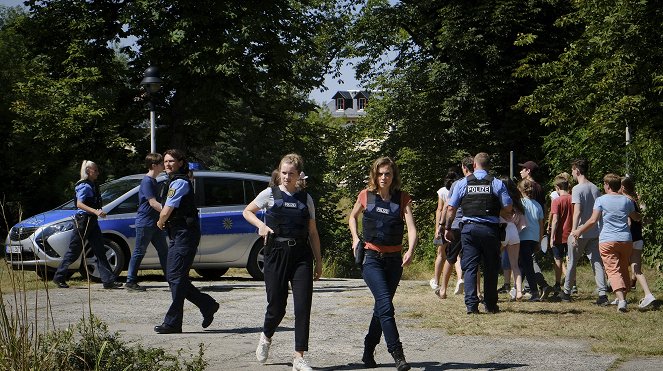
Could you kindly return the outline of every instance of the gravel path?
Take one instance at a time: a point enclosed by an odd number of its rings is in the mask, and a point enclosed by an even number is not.
[[[214,282],[193,282],[197,287],[213,296],[222,305],[213,324],[205,331],[200,326],[201,316],[196,307],[186,302],[183,334],[160,335],[153,332],[154,325],[160,324],[170,301],[170,295],[166,282],[140,282],[149,289],[142,293],[119,290],[103,290],[100,284],[94,284],[90,293],[93,313],[107,323],[111,331],[119,331],[125,339],[137,341],[146,346],[156,346],[174,350],[182,348],[196,353],[198,343],[205,343],[205,357],[209,364],[209,370],[289,370],[291,365],[294,336],[291,297],[288,306],[288,313],[274,337],[268,363],[263,366],[256,362],[254,352],[261,329],[265,305],[264,283],[232,278]],[[415,370],[512,369],[533,370],[660,370],[663,366],[663,357],[643,358],[616,365],[616,356],[593,353],[587,342],[569,339],[533,339],[448,336],[443,330],[423,328],[419,325],[420,319],[401,316],[397,313],[397,319],[406,357]],[[323,279],[315,283],[310,349],[306,357],[315,370],[347,370],[362,369],[360,362],[364,335],[370,313],[372,298],[361,279]],[[88,289],[83,287],[66,289],[54,289],[50,291],[50,301],[55,323],[59,326],[74,324],[88,311]],[[381,369],[394,369],[393,362],[383,343],[378,348],[376,359]],[[408,288],[428,284],[420,281],[402,281],[399,293],[407,292]],[[46,308],[42,292],[38,301],[40,312]]]

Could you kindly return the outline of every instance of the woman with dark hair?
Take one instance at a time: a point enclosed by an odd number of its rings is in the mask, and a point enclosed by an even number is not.
[[[322,274],[322,264],[319,235],[316,224],[314,203],[310,195],[301,186],[301,176],[303,169],[303,159],[297,154],[287,154],[281,160],[279,166],[279,179],[275,180],[274,185],[263,190],[243,211],[244,218],[258,229],[259,235],[265,238],[265,252],[264,273],[267,304],[263,327],[255,354],[260,363],[266,362],[275,332],[285,315],[289,288],[289,283],[292,288],[295,319],[295,344],[293,366],[293,371],[308,371],[313,370],[303,357],[308,348],[313,287],[313,281],[319,279]],[[260,220],[256,214],[260,209],[267,209],[264,222]]]
[[[175,149],[170,149],[165,152],[163,157],[165,170],[169,178],[165,186],[168,191],[166,199],[157,222],[157,227],[161,229],[167,229],[170,240],[167,262],[166,277],[170,287],[172,298],[172,302],[161,325],[155,326],[154,331],[161,334],[182,332],[183,311],[184,299],[188,300],[198,307],[203,316],[202,327],[207,328],[212,322],[215,314],[219,308],[219,304],[209,295],[201,292],[190,282],[189,271],[197,252],[197,248],[201,238],[198,213],[195,203],[193,186],[189,177],[189,166],[182,151]]]
[[[437,191],[438,197],[438,204],[435,217],[435,229],[433,242],[437,249],[437,253],[434,265],[434,276],[428,283],[434,291],[441,299],[445,299],[447,296],[446,292],[451,272],[451,264],[447,260],[447,256],[446,252],[449,242],[444,240],[443,233],[444,218],[446,214],[446,208],[445,207],[452,184],[460,177],[456,171],[456,167],[450,167],[444,180],[444,186]],[[460,262],[457,260],[455,265],[457,276],[462,278],[462,273],[460,267]],[[442,273],[446,273],[442,277],[442,285],[439,284]]]
[[[366,249],[362,269],[362,275],[375,300],[373,313],[367,334],[364,341],[364,350],[362,360],[367,368],[377,367],[374,357],[374,351],[383,334],[389,351],[394,359],[399,371],[410,370],[410,365],[406,362],[395,321],[393,299],[402,275],[403,267],[411,263],[417,240],[416,229],[411,207],[411,197],[405,192],[400,190],[401,182],[397,166],[393,160],[387,157],[381,157],[374,161],[370,169],[368,187],[360,192],[349,218],[349,228],[353,238],[352,247]],[[359,213],[363,213],[363,236],[366,246],[360,246],[360,240],[357,228]],[[409,249],[402,255],[405,226],[407,226]]]
[[[656,299],[649,288],[647,280],[641,269],[642,253],[644,244],[642,230],[642,221],[630,219],[630,227],[633,243],[633,248],[630,260],[631,267],[635,276],[631,283],[632,288],[635,284],[635,279],[640,285],[645,295],[645,297],[639,301],[639,308],[644,309],[651,305]],[[639,199],[635,189],[635,184],[632,178],[628,177],[624,177],[621,181],[621,188],[620,193],[628,197],[634,204],[636,212],[640,213]]]
[[[505,286],[512,300],[521,300],[523,295],[522,292],[522,276],[518,265],[520,245],[519,231],[523,229],[526,225],[524,214],[524,209],[521,200],[521,195],[514,181],[508,177],[502,177],[501,180],[505,184],[507,191],[513,202],[513,206],[511,214],[508,218],[501,218],[500,224],[505,223],[505,227],[504,240],[501,241],[503,249],[502,258],[502,264],[504,275]],[[511,276],[512,274],[515,285],[514,289],[510,289]]]

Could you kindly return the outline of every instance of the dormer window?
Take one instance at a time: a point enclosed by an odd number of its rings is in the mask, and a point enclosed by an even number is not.
[[[340,98],[336,98],[336,109],[339,110],[344,110],[345,108],[345,103],[343,98],[341,96]]]
[[[366,98],[360,98],[357,100],[358,104],[358,110],[364,110],[367,102]]]

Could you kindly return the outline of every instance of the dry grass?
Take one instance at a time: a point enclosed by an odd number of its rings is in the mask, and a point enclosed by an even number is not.
[[[663,356],[663,337],[659,334],[663,324],[663,312],[660,308],[644,311],[637,310],[637,303],[643,294],[640,288],[628,295],[630,305],[628,313],[619,313],[614,306],[600,307],[593,304],[596,297],[592,292],[595,286],[589,266],[581,265],[578,270],[578,283],[581,291],[570,304],[556,301],[538,303],[520,302],[507,302],[508,294],[500,294],[500,313],[496,315],[483,314],[467,316],[462,295],[456,296],[452,294],[455,277],[451,279],[448,299],[442,300],[435,297],[427,283],[432,274],[432,265],[428,262],[416,262],[404,270],[404,279],[421,281],[421,285],[413,288],[406,293],[400,290],[395,297],[395,303],[401,315],[419,319],[424,327],[442,329],[453,335],[503,336],[507,334],[518,337],[548,338],[555,337],[582,339],[590,342],[595,352],[618,354],[626,359],[638,356]],[[10,268],[5,264],[0,264],[0,289],[5,293],[27,290],[43,289],[45,284],[31,271],[9,273]],[[662,299],[661,286],[663,276],[648,269],[645,273],[656,296]],[[224,276],[230,279],[250,279],[245,269],[232,269]],[[140,271],[141,280],[164,280],[160,271]],[[72,285],[87,285],[87,281],[77,274],[67,282]],[[547,279],[551,282],[551,272],[546,272]],[[198,276],[191,270],[192,279]],[[48,282],[49,290],[55,287]]]
[[[0,263],[0,292],[7,293],[12,293],[15,289],[20,290],[33,290],[45,287],[45,283],[40,279],[34,271],[21,271],[19,270],[13,271],[8,263],[3,259]],[[54,284],[50,283],[50,288],[55,288]]]
[[[598,352],[618,354],[626,359],[638,356],[663,355],[663,343],[660,331],[663,326],[663,312],[659,308],[643,311],[637,310],[637,302],[644,296],[640,288],[628,295],[629,309],[627,313],[619,313],[615,306],[601,307],[595,305],[596,296],[592,292],[595,286],[590,268],[586,266],[580,266],[578,272],[578,280],[580,292],[572,303],[563,303],[558,300],[538,303],[522,302],[507,302],[508,294],[500,294],[499,303],[501,313],[494,315],[483,314],[477,315],[467,315],[462,295],[456,296],[452,294],[445,300],[439,300],[432,292],[426,281],[432,276],[432,272],[425,276],[421,286],[408,291],[407,296],[402,292],[396,295],[395,305],[402,310],[402,315],[421,319],[423,327],[440,328],[453,335],[503,336],[507,334],[517,337],[531,337],[539,339],[553,337],[575,338],[589,341],[593,350]],[[652,271],[646,271],[651,286],[656,286],[655,281],[660,281],[660,277]],[[455,280],[452,276],[449,293],[452,293]],[[423,270],[415,268],[413,274],[419,276]],[[663,297],[654,290],[654,296]],[[615,296],[609,295],[611,301]]]

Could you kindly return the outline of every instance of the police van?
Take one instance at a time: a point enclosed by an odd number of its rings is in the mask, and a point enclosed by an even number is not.
[[[205,279],[217,279],[227,272],[229,268],[245,268],[254,279],[262,281],[264,263],[263,242],[256,232],[256,228],[243,218],[242,211],[269,183],[270,177],[262,175],[234,172],[195,171],[193,181],[196,204],[198,208],[201,233],[201,239],[192,268]],[[23,220],[11,228],[5,243],[6,259],[14,269],[35,270],[42,279],[51,279],[67,250],[75,229],[73,216],[76,210],[74,199],[54,209]],[[110,181],[100,186],[103,208],[108,217],[98,219],[104,239],[106,254],[112,269],[117,276],[127,268],[135,243],[135,221],[138,204],[138,189],[144,174],[136,174]],[[77,271],[95,281],[100,281],[95,258],[91,250],[85,248],[85,265],[80,258],[70,266],[70,273]],[[149,245],[139,269],[161,269],[155,248]],[[161,183],[167,179],[163,173],[157,180]]]

